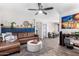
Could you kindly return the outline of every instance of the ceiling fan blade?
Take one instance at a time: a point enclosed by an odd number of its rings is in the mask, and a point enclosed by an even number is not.
[[[44,10],[50,10],[54,8],[52,7],[47,7],[49,8],[44,8]]]
[[[47,13],[43,11],[44,14],[47,15]]]
[[[35,13],[35,15],[39,14],[37,13],[39,12]]]
[[[39,9],[27,9],[30,10],[32,10],[35,11]]]

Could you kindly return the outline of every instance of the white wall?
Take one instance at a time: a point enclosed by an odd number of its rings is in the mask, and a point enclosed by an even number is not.
[[[32,5],[31,3],[27,4],[29,3],[25,4],[24,2],[24,4],[20,3],[16,4],[15,2],[15,4],[11,3],[13,4],[9,3],[11,4],[3,3],[5,4],[0,4],[0,19],[1,23],[2,23],[6,26],[10,26],[10,23],[13,21],[15,21],[17,24],[18,25],[22,24],[23,21],[28,20],[36,19],[37,21],[41,21],[45,23],[46,22],[59,22],[58,16],[59,16],[57,12],[55,11],[57,10],[52,9],[54,10],[46,11],[47,13],[47,15],[41,14],[39,14],[35,16],[36,11],[30,11],[26,9],[32,8],[36,8],[34,7],[38,8],[36,4]]]
[[[1,26],[0,28],[0,34],[1,32]]]
[[[1,26],[0,27],[0,34],[1,32]],[[1,24],[1,20],[0,23]]]
[[[42,14],[40,15],[35,16],[35,18],[37,22],[41,22],[43,24],[47,24],[47,32],[53,32],[59,27],[56,28],[53,23],[59,23],[59,18],[60,20],[59,13],[55,10],[53,10],[50,18],[50,15],[47,16]],[[41,36],[43,39],[43,25],[42,27],[42,31],[40,32],[42,36]],[[48,34],[47,33],[47,35],[48,35]],[[47,37],[47,36],[46,35],[46,37]]]
[[[38,8],[36,4],[33,4],[33,6],[30,2],[29,4],[27,3],[28,4],[24,3],[25,4],[20,3],[16,4],[17,3],[9,3],[11,4],[3,3],[5,4],[0,4],[0,24],[3,23],[5,27],[6,26],[10,26],[11,24],[10,23],[14,21],[15,23],[16,21],[16,25],[22,25],[23,21],[30,20],[31,20],[35,19],[37,23],[38,22],[41,22],[43,24],[47,24],[51,22],[52,23],[58,22],[57,23],[59,22],[59,14],[55,9],[48,11],[44,11],[47,12],[47,15],[41,14],[35,15],[36,11],[30,11],[26,9],[33,8]],[[49,27],[49,31],[51,31],[51,27]],[[39,35],[43,35],[43,33],[41,30],[42,34]],[[45,7],[46,7],[46,6],[45,5]]]

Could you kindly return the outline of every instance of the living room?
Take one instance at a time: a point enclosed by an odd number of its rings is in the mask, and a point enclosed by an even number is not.
[[[58,33],[59,27],[58,27],[58,24],[59,24],[59,14],[55,10],[53,10],[54,12],[51,13],[51,10],[50,11],[48,11],[48,15],[42,14],[40,12],[39,14],[35,15],[35,13],[38,13],[36,11],[30,11],[30,10],[27,10],[33,7],[38,9],[38,7],[37,7],[39,3],[36,3],[34,4],[34,3],[10,3],[9,5],[8,3],[2,3],[2,4],[0,4],[1,5],[1,8],[2,10],[1,10],[1,22],[0,22],[1,27],[0,26],[1,30],[0,30],[0,33],[1,33],[1,38],[2,40],[1,41],[6,41],[6,43],[4,42],[3,43],[1,42],[1,52],[0,52],[0,55],[9,55],[10,54],[10,55],[24,55],[23,52],[20,52],[20,49],[23,50],[23,48],[27,50],[24,51],[27,52],[26,56],[29,54],[31,55],[34,54],[34,55],[41,55],[42,53],[45,52],[45,51],[40,52],[41,54],[39,54],[39,52],[35,54],[33,53],[32,52],[30,53],[30,52],[28,52],[28,50],[26,48],[23,47],[23,44],[24,46],[28,46],[26,45],[27,41],[35,39],[35,41],[38,41],[38,40],[45,41],[43,39],[46,39],[47,40],[47,37],[48,37],[48,32],[50,32],[52,34],[52,33],[55,33],[55,34],[60,34]],[[5,38],[2,37],[5,37],[5,33],[8,33],[8,35],[11,35],[12,36],[12,35],[16,37],[14,39],[19,39],[17,41],[20,41],[20,43],[19,42],[15,42],[15,40],[12,40],[12,41],[11,40],[8,40],[9,38],[6,38],[7,40],[5,40]],[[46,48],[46,52],[48,48],[45,47],[44,49],[41,50],[44,50]],[[20,45],[22,45],[23,48],[21,49]],[[11,45],[12,47],[9,46],[9,44],[13,44]],[[12,41],[14,41],[15,43],[12,43]],[[14,52],[19,52],[19,53],[14,53]],[[8,43],[8,41],[11,41],[11,42]],[[55,19],[53,21],[50,20]],[[43,45],[43,43],[40,44]],[[54,17],[52,18],[52,16]],[[32,50],[31,48],[30,50]],[[13,52],[14,54],[12,54]],[[51,3],[50,6],[51,6]],[[7,49],[6,46],[7,46]],[[22,53],[22,54],[19,54]],[[30,6],[28,7],[28,6]],[[37,6],[35,7],[35,6]],[[2,8],[2,7],[4,7]],[[57,15],[55,16],[55,15]],[[52,37],[52,35],[51,36]],[[51,38],[49,40],[50,40]],[[16,44],[14,45],[14,44]],[[50,16],[49,15],[50,15]]]
[[[78,9],[79,4],[68,4],[60,3],[62,4],[54,3],[0,3],[0,55],[17,56],[60,56],[65,55],[63,56],[70,55],[78,55],[79,52],[78,51],[79,44],[77,39],[78,37],[79,26],[78,26],[79,12],[78,13],[79,7]],[[70,38],[72,38],[72,37],[76,39],[77,40],[71,40],[76,42],[75,43],[71,42],[70,43]],[[77,25],[75,25],[71,22],[75,22]],[[76,35],[72,33],[77,33]],[[71,16],[75,16],[74,18]],[[75,19],[74,21],[71,19]],[[71,35],[72,34],[74,35]],[[69,40],[66,40],[67,39]],[[75,48],[76,47],[78,48]]]

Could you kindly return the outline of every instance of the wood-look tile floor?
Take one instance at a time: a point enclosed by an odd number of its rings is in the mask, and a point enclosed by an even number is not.
[[[26,44],[25,44],[21,46],[21,50],[20,53],[17,53],[9,55],[10,56],[79,56],[79,48],[76,48],[72,49],[72,50],[65,47],[60,46],[59,43],[59,37],[53,39],[52,37],[51,39],[47,38],[42,40],[43,42],[43,47],[39,52],[31,53],[33,52],[28,52],[26,46]]]

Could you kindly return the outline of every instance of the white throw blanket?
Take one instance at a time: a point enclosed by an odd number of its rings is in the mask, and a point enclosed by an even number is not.
[[[14,36],[12,35],[5,37],[6,42],[14,42],[16,40]]]
[[[3,41],[10,42],[14,42],[17,38],[17,36],[14,36],[10,33],[2,33]]]

